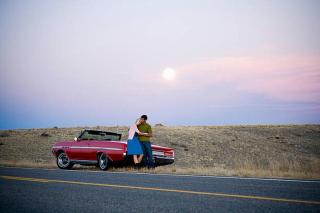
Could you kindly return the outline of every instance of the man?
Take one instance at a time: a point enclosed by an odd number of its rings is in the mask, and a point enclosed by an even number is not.
[[[155,164],[153,158],[152,152],[150,139],[152,136],[152,129],[150,125],[146,122],[148,118],[147,115],[142,115],[140,119],[141,119],[141,124],[139,125],[138,126],[139,131],[143,133],[147,133],[144,135],[139,135],[139,139],[145,158],[147,162],[146,163],[149,169],[152,168],[154,168]]]

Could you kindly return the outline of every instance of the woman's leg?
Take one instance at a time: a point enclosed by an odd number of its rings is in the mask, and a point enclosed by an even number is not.
[[[133,155],[133,160],[135,164],[139,163],[138,158],[137,160],[137,155]]]
[[[139,155],[138,159],[138,163],[142,163],[141,162],[144,156],[142,153],[141,155]]]

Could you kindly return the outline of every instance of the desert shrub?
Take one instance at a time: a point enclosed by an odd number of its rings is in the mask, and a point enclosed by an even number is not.
[[[154,125],[156,126],[154,127],[163,127],[166,126],[161,123],[159,123]]]
[[[1,132],[0,135],[0,137],[9,137],[10,135],[6,130],[5,132]]]
[[[51,135],[46,132],[44,132],[39,136],[44,137],[51,137]]]

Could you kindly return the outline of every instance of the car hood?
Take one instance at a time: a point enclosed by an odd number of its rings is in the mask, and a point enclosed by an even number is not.
[[[64,141],[59,141],[54,144],[54,146],[61,146],[72,143],[77,143],[76,141],[72,140],[66,140]],[[127,142],[123,141],[106,141],[109,142],[116,143],[127,144]],[[94,142],[93,140],[92,142]]]
[[[60,141],[56,142],[53,146],[61,146],[66,144],[67,143],[73,143],[76,141],[72,140],[68,140],[64,141]]]

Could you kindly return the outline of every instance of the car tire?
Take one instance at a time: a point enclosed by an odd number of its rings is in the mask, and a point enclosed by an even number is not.
[[[70,169],[72,168],[74,164],[72,163],[71,162],[69,158],[66,153],[62,152],[57,156],[56,160],[57,166],[61,169]]]
[[[108,160],[107,156],[103,153],[99,155],[98,160],[98,165],[101,170],[107,170],[108,168]]]

